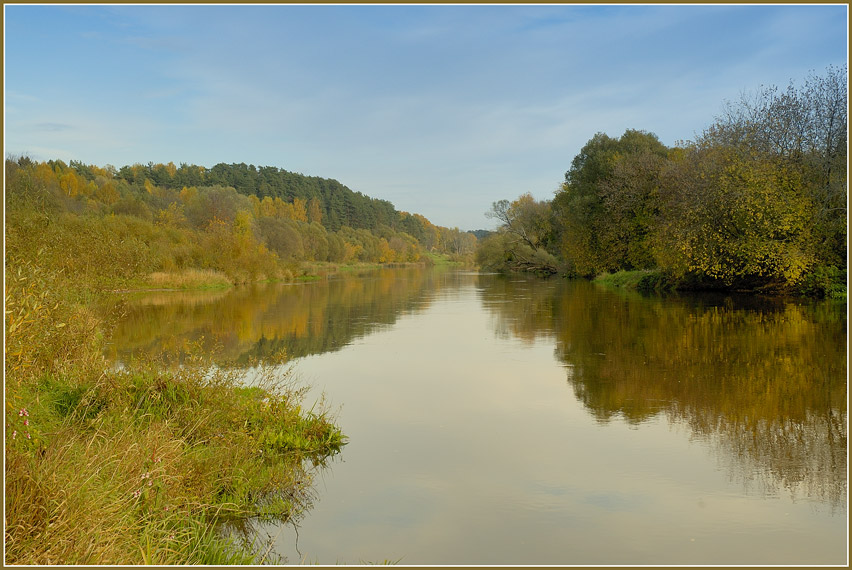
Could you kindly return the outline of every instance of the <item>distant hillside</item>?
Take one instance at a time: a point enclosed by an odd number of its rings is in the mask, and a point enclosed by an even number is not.
[[[105,273],[116,279],[165,279],[170,283],[183,283],[189,270],[191,279],[214,279],[205,273],[212,271],[217,282],[242,283],[268,279],[291,279],[301,275],[303,262],[356,263],[397,263],[434,262],[434,254],[445,255],[454,261],[471,262],[477,238],[456,228],[437,227],[422,215],[396,211],[390,202],[372,199],[331,180],[291,173],[275,168],[220,164],[210,169],[191,165],[157,164],[107,167],[55,160],[42,163],[25,157],[6,161],[5,199],[7,211],[17,211],[22,219],[38,210],[58,215],[54,238],[64,242],[61,252],[72,252],[62,261],[64,270],[86,274],[98,281],[104,268],[115,266]],[[21,231],[30,232],[25,222]]]
[[[417,227],[399,227],[405,225],[400,214],[389,201],[372,198],[359,192],[355,192],[336,180],[290,172],[276,167],[220,163],[209,169],[202,166],[182,164],[177,168],[172,162],[166,165],[149,163],[121,167],[116,176],[133,184],[142,184],[147,179],[157,186],[171,188],[210,186],[219,185],[232,187],[243,195],[254,195],[261,199],[268,196],[288,201],[299,198],[309,201],[316,198],[321,204],[323,225],[334,232],[344,226],[355,228],[376,229],[382,225],[409,232],[417,237]]]

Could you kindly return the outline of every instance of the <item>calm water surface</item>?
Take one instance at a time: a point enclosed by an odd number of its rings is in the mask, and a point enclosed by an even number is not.
[[[220,357],[241,362],[286,348],[298,378],[312,386],[311,400],[325,393],[351,443],[315,475],[313,505],[294,525],[264,529],[288,563],[352,564],[397,560],[402,564],[847,564],[847,326],[845,305],[701,295],[650,297],[607,290],[590,283],[478,274],[473,272],[395,269],[307,284],[242,288],[220,293],[157,293],[130,300],[127,316],[115,334],[112,356],[121,361],[138,352],[156,353],[190,338],[219,351]]]

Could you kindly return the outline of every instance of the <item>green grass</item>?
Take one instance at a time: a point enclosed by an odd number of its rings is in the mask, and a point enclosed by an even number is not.
[[[430,261],[431,265],[438,267],[443,266],[463,266],[472,264],[471,260],[463,256],[453,256],[448,254],[431,252],[427,252],[426,256]]]
[[[321,405],[305,411],[302,407],[303,392],[273,365],[259,365],[258,385],[242,387],[237,370],[211,372],[206,359],[196,354],[179,368],[167,370],[158,362],[137,362],[121,371],[92,374],[83,366],[47,367],[35,375],[9,374],[7,387],[6,420],[10,427],[6,437],[6,561],[15,564],[165,564],[252,563],[257,553],[220,536],[215,529],[226,521],[257,518],[284,522],[307,505],[310,476],[302,464],[308,457],[318,463],[341,449],[347,439]]]
[[[295,281],[318,281],[337,274],[350,274],[392,267],[402,267],[432,265],[458,265],[462,263],[451,262],[448,255],[428,253],[426,258],[415,262],[394,262],[390,263],[362,262],[339,263],[329,262],[303,262],[300,270],[301,274],[295,277]],[[441,263],[433,263],[434,259],[439,259]]]

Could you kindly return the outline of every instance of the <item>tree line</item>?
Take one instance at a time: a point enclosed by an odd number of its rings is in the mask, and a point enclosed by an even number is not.
[[[337,231],[343,226],[358,228],[375,229],[380,225],[396,226],[400,224],[398,212],[390,202],[369,197],[353,191],[336,180],[309,176],[284,170],[276,167],[220,163],[209,169],[199,166],[182,163],[177,167],[173,163],[163,164],[148,163],[125,166],[117,171],[117,176],[131,184],[142,185],[146,179],[158,186],[169,188],[216,186],[232,187],[240,194],[251,196],[277,198],[290,202],[297,198],[310,202],[314,201],[320,208],[326,229]]]
[[[759,291],[795,291],[828,296],[845,284],[847,248],[847,70],[829,66],[824,75],[811,74],[801,87],[792,82],[786,90],[765,86],[731,104],[696,139],[667,147],[651,132],[629,129],[617,138],[598,132],[577,154],[552,200],[537,201],[528,193],[513,201],[496,201],[488,215],[500,221],[499,232],[481,241],[476,258],[483,266],[506,270],[524,270],[587,277],[624,270],[653,270],[655,283],[686,288],[717,288]]]
[[[373,199],[352,191],[335,181],[290,173],[276,168],[220,164],[210,169],[193,165],[155,164],[126,166],[119,169],[58,160],[39,162],[24,157],[6,160],[6,203],[13,232],[33,230],[18,226],[28,215],[39,212],[55,222],[53,230],[62,226],[65,232],[54,239],[68,242],[69,248],[84,250],[69,263],[91,258],[100,250],[108,266],[136,260],[124,273],[182,271],[190,268],[215,270],[238,282],[267,278],[287,278],[297,275],[301,261],[391,263],[424,261],[427,253],[447,254],[458,261],[472,256],[476,242],[474,234],[433,224],[422,215],[397,211],[389,202]]]

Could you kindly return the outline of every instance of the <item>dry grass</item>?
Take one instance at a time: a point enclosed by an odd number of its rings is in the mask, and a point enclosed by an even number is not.
[[[231,287],[233,284],[232,280],[225,274],[219,271],[207,269],[187,269],[177,272],[154,272],[149,275],[147,280],[150,285],[157,288],[180,289],[214,289]]]
[[[81,564],[216,564],[253,563],[256,555],[252,548],[232,542],[219,532],[222,523],[262,516],[269,520],[286,520],[308,505],[310,477],[302,463],[309,457],[320,458],[339,450],[344,438],[326,414],[306,414],[299,408],[301,392],[290,387],[288,378],[271,364],[260,365],[261,387],[241,388],[238,369],[210,375],[210,358],[202,355],[198,347],[178,347],[189,355],[180,368],[170,369],[160,362],[131,362],[121,371],[113,371],[103,356],[110,316],[102,316],[91,309],[104,285],[132,285],[133,271],[109,267],[110,255],[98,260],[100,273],[129,276],[106,284],[87,273],[52,264],[72,235],[56,241],[47,233],[29,230],[14,211],[7,228],[5,343],[5,563],[28,565]],[[187,271],[158,277],[160,286],[195,287],[212,284],[231,285],[224,274],[212,271]]]

